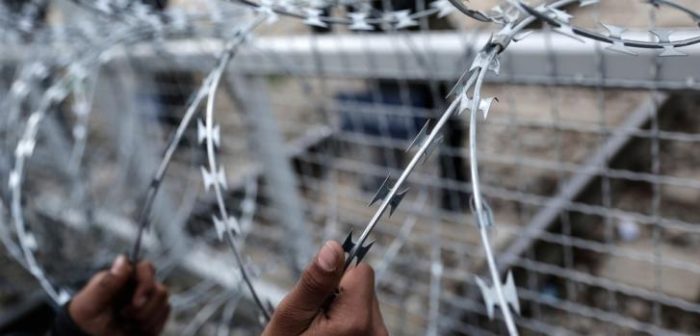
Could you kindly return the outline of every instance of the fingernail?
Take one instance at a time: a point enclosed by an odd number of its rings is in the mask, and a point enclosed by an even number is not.
[[[324,271],[329,272],[335,271],[337,266],[336,263],[338,259],[337,250],[333,247],[331,242],[326,242],[319,252],[318,257],[318,264]]]
[[[126,266],[126,258],[122,255],[120,255],[114,262],[110,270],[111,274],[118,274],[122,268]]]

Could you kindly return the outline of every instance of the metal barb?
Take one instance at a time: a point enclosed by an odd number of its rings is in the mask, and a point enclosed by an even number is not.
[[[352,232],[350,232],[346,238],[342,246],[344,251],[349,254],[347,260],[346,258],[345,267],[347,269],[354,259],[356,261],[356,265],[360,263],[364,258],[369,251],[372,246],[373,246],[374,242],[370,242],[367,246],[359,246],[353,241],[352,236]]]
[[[449,0],[438,0],[431,3],[431,7],[432,7],[438,10],[438,15],[437,13],[438,18],[442,18],[447,16],[453,12],[455,8],[450,2]]]
[[[493,320],[495,306],[499,305],[498,295],[495,288],[487,285],[480,277],[476,277],[476,282],[479,287],[483,297],[489,318]],[[520,309],[516,286],[515,285],[511,271],[509,271],[507,277],[505,284],[502,286],[503,290],[503,294],[508,305],[520,316]],[[510,308],[507,307],[501,307],[502,310]]]
[[[413,140],[406,149],[405,152],[406,152],[410,151],[413,147],[417,145],[418,146],[422,145],[425,140],[427,139],[429,126],[431,121],[427,121]]]
[[[203,144],[205,140],[210,139],[213,141],[215,146],[218,147],[220,146],[220,126],[217,124],[212,127],[207,127],[200,118],[198,121],[198,143]]]
[[[382,200],[389,194],[391,186],[390,188],[389,184],[390,176],[387,176],[381,185],[379,189],[375,194],[371,201],[369,202],[368,206],[372,206],[375,203],[380,200]]]
[[[218,171],[208,171],[206,167],[202,166],[201,169],[203,180],[204,185],[206,190],[208,191],[216,185],[218,185],[224,189],[228,189],[226,177],[223,167],[219,167]]]
[[[305,9],[306,18],[304,19],[303,23],[307,25],[312,26],[324,28],[328,28],[328,24],[321,20],[320,16],[322,12],[321,10],[317,9]]]
[[[687,54],[680,51],[676,49],[676,48],[672,43],[670,39],[671,34],[673,34],[673,31],[664,29],[654,29],[649,31],[658,38],[658,42],[663,46],[663,52],[658,56],[663,57],[684,56],[688,56]]]
[[[396,195],[391,199],[389,203],[391,207],[389,216],[393,215],[393,214],[407,193],[408,193],[409,189],[405,189],[405,190],[396,193]]]
[[[351,19],[351,23],[348,29],[355,30],[371,31],[375,29],[370,25],[369,25],[367,21],[368,13],[362,12],[357,13],[350,13],[348,14]]]
[[[380,200],[384,200],[389,194],[394,187],[390,186],[389,179],[390,181],[390,176],[387,176],[383,182],[379,189],[375,194],[368,206],[371,206],[375,203]],[[395,192],[391,199],[388,203],[390,207],[390,211],[389,216],[393,215],[394,212],[401,202],[407,193],[409,189],[405,189],[402,191]]]
[[[213,221],[219,240],[222,241],[224,240],[224,235],[228,230],[236,237],[240,232],[240,226],[236,218],[230,216],[225,220],[221,219],[215,215],[213,215]]]
[[[404,29],[410,27],[417,26],[418,22],[410,16],[410,10],[403,10],[395,12],[391,13],[391,15],[396,21],[396,29]]]

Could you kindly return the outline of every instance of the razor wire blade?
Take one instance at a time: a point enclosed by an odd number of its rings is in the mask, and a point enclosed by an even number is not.
[[[190,104],[173,140],[169,145],[160,167],[148,192],[148,198],[140,222],[145,222],[172,154],[202,101],[207,98],[205,117],[197,121],[198,140],[207,150],[207,164],[201,168],[205,190],[215,194],[218,213],[211,218],[218,238],[229,244],[243,278],[263,315],[269,320],[269,306],[259,299],[236,245],[235,237],[240,231],[239,221],[227,212],[222,193],[227,188],[225,171],[216,158],[221,139],[221,129],[212,116],[215,93],[226,67],[233,58],[234,51],[261,22],[274,23],[278,14],[294,17],[311,26],[326,27],[332,24],[348,25],[351,30],[373,30],[375,25],[388,25],[401,29],[416,25],[419,19],[432,15],[443,17],[456,10],[473,19],[498,24],[500,28],[475,59],[453,90],[452,102],[432,128],[426,123],[407,150],[416,149],[416,153],[394,183],[387,177],[371,201],[370,206],[379,202],[379,207],[356,242],[349,233],[342,248],[348,253],[345,268],[365,257],[373,243],[365,244],[374,228],[389,209],[389,217],[399,206],[409,190],[405,185],[413,170],[430,155],[442,137],[441,132],[448,119],[470,110],[469,147],[471,167],[473,201],[471,205],[487,259],[492,284],[490,288],[482,278],[476,279],[491,318],[495,306],[499,305],[510,334],[518,334],[510,308],[519,313],[519,306],[512,273],[508,272],[507,281],[502,284],[489,239],[489,230],[494,224],[490,208],[480,192],[477,147],[478,114],[486,118],[495,98],[481,98],[481,89],[485,74],[490,71],[498,73],[498,56],[512,42],[525,38],[526,30],[533,22],[539,21],[551,26],[554,31],[578,40],[588,39],[608,44],[611,51],[634,55],[634,48],[660,50],[660,57],[685,55],[680,48],[700,43],[700,37],[672,40],[673,31],[656,29],[650,32],[656,37],[655,41],[624,39],[625,28],[602,23],[603,32],[575,26],[571,23],[573,16],[561,8],[571,5],[590,6],[600,2],[595,0],[561,0],[535,6],[519,0],[508,1],[488,12],[475,11],[458,0],[440,0],[432,3],[431,8],[416,12],[404,11],[376,12],[358,5],[359,10],[340,17],[326,16],[322,10],[332,5],[354,6],[354,2],[313,2],[303,6],[294,1],[254,1],[238,0],[243,4],[254,8],[260,19],[253,25],[241,30],[219,58],[217,65],[207,77]],[[99,51],[73,63],[66,77],[47,89],[35,111],[31,113],[14,152],[15,163],[8,180],[11,196],[11,212],[25,265],[54,300],[60,303],[68,299],[67,291],[58,288],[51,283],[34,256],[34,251],[39,247],[22,214],[22,184],[26,161],[35,150],[38,125],[52,106],[73,95],[85,103],[86,99],[82,88],[91,69],[99,66],[111,44],[127,43],[135,37],[149,39],[168,27],[169,22],[185,28],[188,19],[178,15],[162,16],[143,6],[132,8],[115,1],[97,1],[93,3],[76,1],[106,14],[118,16],[135,23],[141,30],[141,35],[132,29],[122,36],[118,35]],[[77,140],[76,160],[80,161],[80,149],[85,147],[85,131],[89,110],[83,102],[77,105],[75,112],[80,118],[74,130]],[[648,0],[654,7],[667,7],[684,13],[700,25],[700,13],[670,0]],[[35,80],[30,77],[15,81],[10,92],[14,100],[21,101],[31,89],[27,84]],[[25,23],[32,18],[30,13],[13,23],[22,34],[38,28]],[[34,76],[41,77],[44,72],[34,69]]]

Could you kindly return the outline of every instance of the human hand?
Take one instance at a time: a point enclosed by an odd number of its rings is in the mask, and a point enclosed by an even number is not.
[[[312,263],[307,268],[294,288],[278,306],[262,335],[266,336],[291,335],[336,335],[340,336],[353,335],[383,336],[388,334],[382,318],[374,287],[374,272],[371,267],[363,263],[351,269],[343,276],[344,252],[339,243],[330,240],[322,248]],[[340,292],[327,310],[321,311],[326,300],[339,286]]]
[[[169,295],[166,287],[155,280],[155,270],[151,262],[143,261],[137,264],[135,268],[130,264],[124,256],[119,256],[113,264],[110,270],[97,273],[79,293],[75,295],[68,308],[69,313],[74,322],[87,334],[104,336],[141,335],[158,335],[162,330],[169,315],[170,307],[168,300]],[[126,306],[117,308],[117,302],[122,300],[121,296],[132,294],[125,292],[130,281],[135,281],[135,289],[132,297],[128,298]]]

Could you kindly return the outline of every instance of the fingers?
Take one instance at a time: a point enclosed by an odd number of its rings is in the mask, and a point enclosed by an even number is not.
[[[133,295],[132,302],[133,307],[138,308],[142,307],[148,300],[156,288],[155,269],[151,263],[146,261],[143,261],[136,265],[136,271],[135,276],[137,283],[137,285]]]
[[[169,317],[170,311],[171,309],[169,305],[161,311],[150,321],[145,325],[144,332],[148,335],[160,335]]]
[[[149,335],[158,333],[163,327],[169,315],[170,310],[168,288],[159,282],[153,286],[153,289],[145,302],[140,307],[129,307],[127,314],[135,323],[141,331]]]
[[[297,335],[307,329],[314,319],[327,298],[334,292],[337,287],[343,272],[344,252],[340,244],[334,241],[328,241],[321,249],[312,263],[307,268],[294,288],[286,298],[280,303],[263,335]]]
[[[120,256],[114,262],[110,270],[101,272],[92,277],[86,286],[77,294],[73,298],[68,308],[70,315],[77,324],[86,330],[99,330],[104,326],[95,324],[93,321],[106,312],[111,315],[113,302],[121,292],[128,282],[132,269],[124,256]]]
[[[367,264],[361,263],[356,267],[349,270],[340,283],[341,293],[331,307],[323,323],[319,323],[323,329],[319,334],[345,335],[377,335],[382,336],[386,335],[385,330],[375,293],[374,271]]]
[[[95,308],[105,308],[110,307],[113,301],[127,283],[133,269],[124,256],[119,256],[114,262],[109,271],[104,271],[96,274],[76,297],[80,303],[83,299]]]
[[[366,313],[371,313],[374,297],[374,271],[367,263],[361,263],[357,266],[350,269],[343,278],[340,284],[341,295],[330,309],[336,310],[356,310],[361,307]]]

